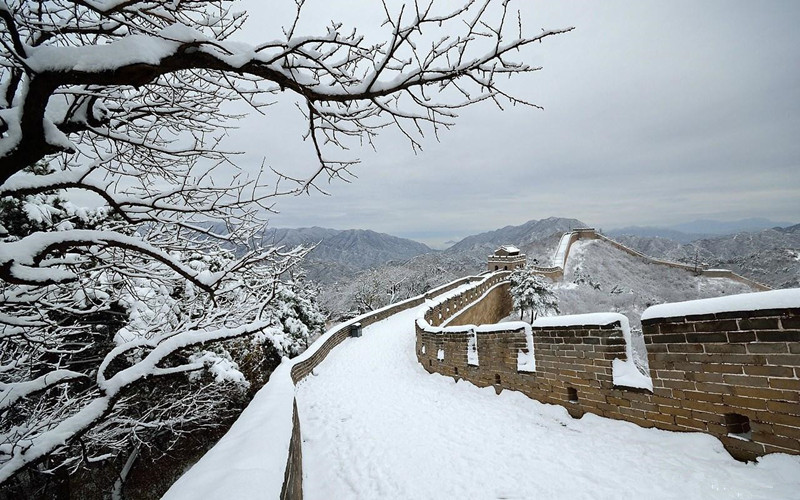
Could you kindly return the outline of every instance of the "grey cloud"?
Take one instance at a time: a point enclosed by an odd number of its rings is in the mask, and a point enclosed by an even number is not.
[[[532,48],[525,56],[545,69],[509,84],[516,93],[544,106],[544,111],[515,107],[502,112],[488,104],[464,111],[454,130],[442,133],[440,143],[427,136],[422,153],[416,156],[398,133],[386,133],[378,142],[378,153],[366,148],[351,152],[362,159],[352,184],[334,183],[328,187],[332,195],[279,200],[282,213],[271,221],[278,226],[362,227],[436,242],[531,219],[554,215],[577,218],[605,228],[635,224],[668,224],[699,217],[729,219],[758,216],[797,221],[800,216],[800,66],[800,4],[792,2],[544,2],[518,2],[530,29],[576,25],[577,30]],[[306,172],[315,166],[311,146],[299,139],[305,124],[291,102],[280,102],[266,118],[246,118],[229,143],[247,151],[240,164],[255,169],[265,155],[269,165],[293,172]],[[323,9],[318,17],[307,20],[306,26],[321,26],[329,14],[349,25],[368,24],[366,32],[375,33],[377,20],[364,2],[310,2],[309,7]],[[276,22],[272,4],[248,3],[256,27],[245,34],[252,43]]]

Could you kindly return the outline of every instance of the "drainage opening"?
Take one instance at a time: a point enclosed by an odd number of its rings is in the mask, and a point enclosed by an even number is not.
[[[454,371],[457,376],[459,373],[458,368],[456,367],[454,367]]]
[[[725,425],[729,434],[748,439],[750,439],[751,430],[749,418],[747,416],[735,413],[728,413],[724,415],[725,421]]]
[[[578,398],[577,389],[572,387],[568,387],[567,390],[568,401],[573,403],[577,403],[578,402]]]
[[[495,384],[501,384],[501,378],[499,374],[495,374]]]
[[[429,359],[429,366],[432,366],[432,361],[433,360]]]

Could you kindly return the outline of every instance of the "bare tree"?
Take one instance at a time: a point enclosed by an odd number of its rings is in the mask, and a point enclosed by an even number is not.
[[[269,305],[281,277],[306,251],[255,245],[262,216],[272,210],[276,197],[318,190],[319,180],[346,176],[356,158],[336,158],[330,149],[347,149],[351,141],[370,143],[384,127],[397,127],[417,150],[423,132],[450,127],[459,109],[481,101],[534,105],[504,92],[499,78],[538,70],[511,58],[523,48],[570,29],[543,31],[528,37],[507,2],[469,1],[452,11],[440,12],[433,4],[405,6],[394,12],[384,4],[389,39],[375,45],[335,22],[319,35],[302,36],[295,32],[305,2],[297,0],[297,17],[279,39],[251,46],[229,40],[247,19],[224,0],[161,2],[138,0],[18,0],[0,4],[2,60],[0,67],[0,197],[13,200],[29,222],[0,229],[0,301],[0,413],[6,426],[0,448],[0,482],[106,426],[138,386],[211,368],[196,352],[203,344],[252,334],[267,335],[275,345],[285,347],[285,336],[269,333],[274,324]],[[307,138],[316,152],[318,166],[305,178],[272,171],[248,175],[218,143],[237,117],[224,112],[224,102],[240,99],[262,113],[269,98],[291,93],[308,124]],[[148,317],[131,330],[137,306],[182,293],[181,314]],[[87,213],[59,200],[64,190],[91,192],[105,203],[98,212]],[[117,314],[125,319],[112,331],[97,326]],[[38,211],[52,219],[43,227],[33,227]],[[236,257],[220,249],[248,248]]]

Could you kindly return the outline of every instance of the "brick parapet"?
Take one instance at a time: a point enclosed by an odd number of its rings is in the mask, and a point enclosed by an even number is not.
[[[740,459],[751,459],[772,452],[800,454],[800,308],[731,312],[682,317],[645,320],[643,326],[653,391],[613,386],[613,360],[626,357],[625,339],[619,323],[603,326],[583,325],[532,328],[536,371],[531,373],[517,371],[517,354],[527,350],[524,328],[487,332],[469,326],[462,331],[440,331],[417,326],[417,357],[427,371],[467,380],[479,386],[494,386],[495,390],[514,389],[540,401],[564,406],[575,417],[590,413],[672,431],[702,431],[718,437],[733,456]],[[478,366],[468,364],[467,348],[472,337],[476,338]],[[751,432],[737,432],[735,420],[747,417]],[[485,323],[497,320],[488,312]],[[439,360],[440,348],[444,356]]]

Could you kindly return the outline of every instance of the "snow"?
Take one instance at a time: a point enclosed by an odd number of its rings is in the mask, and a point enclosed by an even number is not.
[[[800,487],[800,457],[773,455],[760,459],[758,464],[743,464],[732,459],[715,437],[698,433],[673,433],[589,415],[573,420],[563,407],[543,404],[512,390],[496,395],[492,387],[479,388],[469,383],[426,372],[416,360],[414,320],[424,305],[365,328],[360,340],[339,345],[316,370],[317,376],[309,377],[298,385],[297,400],[303,438],[304,497],[309,498],[509,498],[587,499],[631,498],[652,499],[758,499],[797,498]],[[261,443],[272,422],[265,422],[254,429],[251,439]],[[260,495],[244,497],[231,490],[229,498],[262,498],[263,490]],[[265,450],[250,456],[255,468]],[[244,439],[240,456],[253,452]],[[196,487],[197,497],[207,497],[203,488]]]
[[[559,244],[553,257],[552,262],[553,267],[564,268],[566,264],[566,258],[569,247],[570,240],[572,236],[573,232],[567,232],[562,235]]]
[[[627,321],[626,317],[618,313],[590,313],[583,314],[556,316],[542,317],[535,319],[531,326],[536,327],[555,327],[578,326],[605,326],[619,321],[623,321],[623,317]]]
[[[527,352],[519,351],[517,358],[517,370],[520,372],[536,372],[534,345],[531,326],[526,323],[521,323],[524,327],[526,339],[526,348]]]
[[[790,308],[800,308],[800,288],[795,288],[753,293],[740,294],[721,297],[663,304],[653,306],[644,311],[642,315],[642,320],[676,317],[727,312]]]
[[[647,375],[640,372],[634,361],[634,352],[630,326],[627,316],[617,313],[590,313],[586,314],[546,317],[537,318],[531,326],[538,327],[554,327],[587,326],[593,325],[604,326],[619,322],[626,345],[626,360],[614,359],[612,364],[613,385],[646,389],[652,392],[653,388],[652,379]]]
[[[479,366],[479,358],[477,348],[477,333],[473,330],[468,340],[467,353],[467,361],[468,365],[475,366]],[[424,355],[425,351],[425,347],[423,344],[422,352]]]
[[[265,492],[280,492],[282,487],[291,438],[293,405],[295,388],[290,375],[291,363],[284,360],[271,375],[269,382],[258,393],[229,430],[212,449],[171,487],[162,498],[166,500],[185,499],[252,499],[270,497]]]
[[[228,499],[255,499],[277,497],[282,488],[292,431],[292,421],[295,387],[291,377],[291,367],[310,358],[336,333],[372,314],[416,299],[416,297],[358,317],[336,326],[321,336],[304,352],[291,360],[284,358],[279,366],[270,376],[269,382],[262,388],[224,436],[165,493],[161,500]],[[332,352],[336,352],[351,343],[345,342]]]

